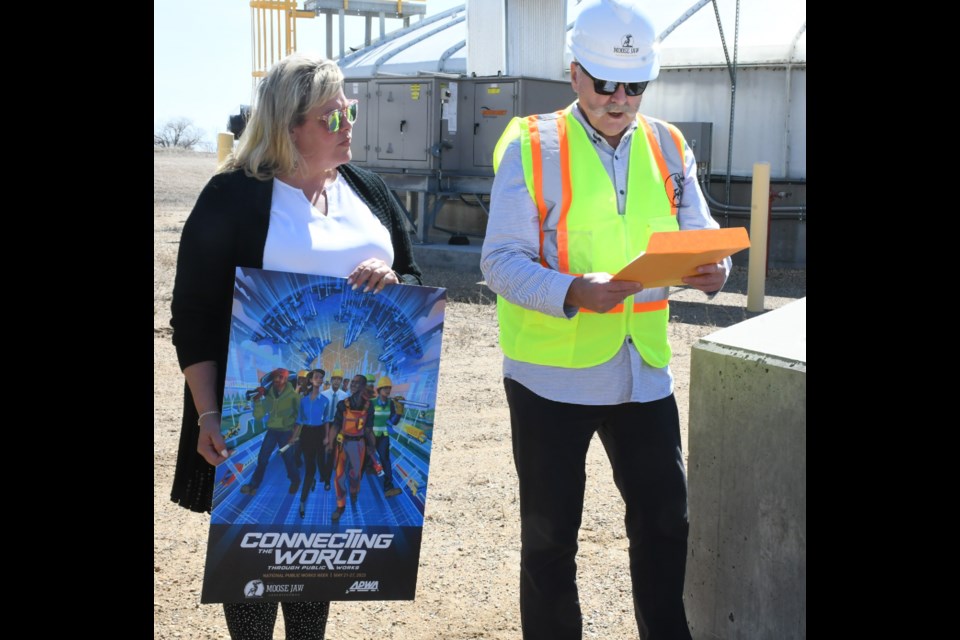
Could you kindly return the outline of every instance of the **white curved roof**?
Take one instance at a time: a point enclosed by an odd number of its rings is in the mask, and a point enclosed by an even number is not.
[[[775,3],[764,0],[739,0],[739,24],[737,24],[738,0],[718,0],[723,37],[717,23],[717,15],[711,0],[690,0],[681,4],[646,0],[642,3],[662,36],[662,66],[668,68],[725,65],[727,56],[733,61],[735,35],[737,40],[736,59],[738,65],[789,64],[806,65],[806,17],[804,0],[785,0]],[[339,65],[351,76],[408,75],[439,72],[465,74],[467,69],[466,24],[466,2],[431,15],[403,30],[388,34],[383,41],[344,56]],[[567,21],[571,24],[579,12],[579,0],[567,0]]]

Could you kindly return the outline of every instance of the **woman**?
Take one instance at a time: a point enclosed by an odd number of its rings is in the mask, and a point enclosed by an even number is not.
[[[299,510],[299,514],[301,518],[305,517],[307,499],[316,482],[316,475],[319,460],[325,447],[324,437],[325,433],[325,417],[327,412],[328,398],[321,394],[325,373],[323,369],[314,369],[309,374],[306,385],[306,395],[301,399],[298,419],[299,431],[299,444],[304,458],[305,474],[302,486]]]
[[[389,283],[421,284],[420,271],[415,263],[400,207],[383,181],[376,174],[350,165],[352,128],[358,112],[357,102],[347,100],[342,91],[343,74],[333,61],[294,53],[275,65],[259,85],[255,107],[236,148],[203,189],[182,231],[172,303],[173,342],[186,380],[181,438],[171,499],[187,509],[210,512],[215,467],[229,456],[219,429],[219,405],[223,395],[235,266],[343,277],[355,288],[376,293]],[[232,639],[271,638],[277,611],[276,603],[226,603],[223,608]],[[323,638],[329,603],[283,603],[287,639]]]

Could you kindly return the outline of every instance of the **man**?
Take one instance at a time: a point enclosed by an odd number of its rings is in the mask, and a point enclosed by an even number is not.
[[[374,414],[373,407],[366,395],[366,377],[358,374],[351,379],[350,386],[351,395],[338,403],[333,423],[337,448],[335,461],[336,469],[335,483],[337,506],[332,515],[332,521],[337,522],[345,511],[346,497],[349,492],[352,507],[356,503],[362,477],[362,469],[367,453],[368,426],[372,425]]]
[[[260,388],[254,400],[253,416],[256,420],[267,416],[266,430],[260,448],[256,467],[251,482],[241,487],[241,494],[255,495],[262,481],[272,453],[275,448],[280,449],[295,442],[299,430],[295,429],[300,405],[300,397],[288,382],[289,372],[283,368],[277,368],[271,374],[272,383],[269,390]],[[289,449],[280,451],[290,483],[289,494],[295,494],[300,485],[300,477],[293,459],[293,454]]]
[[[389,398],[392,390],[392,382],[388,376],[382,376],[376,383],[377,396],[373,400],[374,413],[373,432],[375,439],[375,446],[383,472],[377,475],[383,475],[384,496],[389,498],[401,494],[401,490],[393,485],[392,468],[390,453],[390,447],[391,439],[389,433],[392,427],[400,421],[401,416],[395,408],[395,403]]]
[[[582,625],[576,582],[577,536],[582,514],[585,478],[585,457],[593,434],[597,432],[609,458],[615,483],[625,503],[635,615],[641,638],[690,640],[682,598],[688,535],[686,483],[667,337],[667,288],[644,289],[641,283],[613,281],[611,276],[643,250],[652,231],[718,227],[696,182],[695,158],[675,126],[638,114],[644,88],[660,73],[654,26],[635,5],[625,0],[586,0],[568,40],[574,58],[569,70],[577,101],[559,113],[513,119],[494,152],[495,179],[481,265],[488,286],[497,293],[505,391],[510,410],[514,459],[519,481],[521,524],[520,608],[523,638],[581,639]],[[683,282],[710,295],[726,282],[730,259],[701,267]],[[600,382],[582,388],[568,384],[573,376]]]
[[[302,396],[307,395],[308,377],[310,372],[304,369],[299,371],[297,377],[297,393]]]
[[[375,374],[371,373],[365,374],[366,384],[366,389],[365,393],[367,398],[372,400],[376,395],[376,391],[375,386],[376,378]]]
[[[340,389],[344,374],[341,369],[334,369],[331,375],[330,388],[325,390],[321,393],[328,401],[323,440],[324,450],[320,460],[320,475],[324,482],[324,490],[329,491],[331,487],[330,482],[334,464],[334,436],[332,426],[337,407],[340,401],[348,397],[350,393],[345,389]]]
[[[307,499],[310,491],[314,489],[318,464],[322,467],[325,450],[324,441],[328,400],[321,392],[325,373],[324,369],[315,369],[308,374],[307,393],[300,399],[297,427],[299,434],[298,445],[303,455],[305,466],[305,472],[301,494],[299,514],[301,518],[305,517]]]
[[[307,395],[308,379],[310,372],[304,369],[299,371],[297,375],[296,390],[301,397]],[[302,467],[305,459],[302,451],[301,444],[298,438],[294,443],[292,447],[292,453],[293,459],[298,469]]]

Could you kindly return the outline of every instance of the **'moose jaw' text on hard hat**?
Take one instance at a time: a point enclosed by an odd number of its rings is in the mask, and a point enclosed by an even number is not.
[[[586,0],[569,35],[568,44],[574,57],[592,77],[617,82],[642,82],[652,80],[658,76],[660,67],[659,44],[656,40],[655,28],[644,12],[631,0]]]

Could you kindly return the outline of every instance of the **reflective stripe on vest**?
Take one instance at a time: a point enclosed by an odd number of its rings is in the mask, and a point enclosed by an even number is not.
[[[599,271],[615,273],[645,248],[652,231],[677,230],[677,192],[683,176],[683,140],[674,126],[638,115],[638,129],[632,140],[625,215],[619,215],[615,190],[585,131],[568,108],[560,112],[513,120],[508,126],[494,151],[495,168],[510,141],[519,136],[526,184],[540,216],[540,258],[543,266],[574,275]],[[609,360],[617,352],[629,332],[644,360],[654,367],[668,365],[671,353],[666,334],[668,316],[667,287],[645,290],[603,315],[583,310],[571,319],[557,318],[522,308],[498,296],[501,347],[509,358],[539,364],[577,368],[595,366]],[[659,143],[665,132],[673,141],[665,156]]]
[[[373,430],[375,434],[379,436],[386,435],[388,432],[388,422],[391,412],[391,406],[392,400],[388,399],[387,404],[381,406],[378,400],[373,402],[374,408],[374,419]]]

